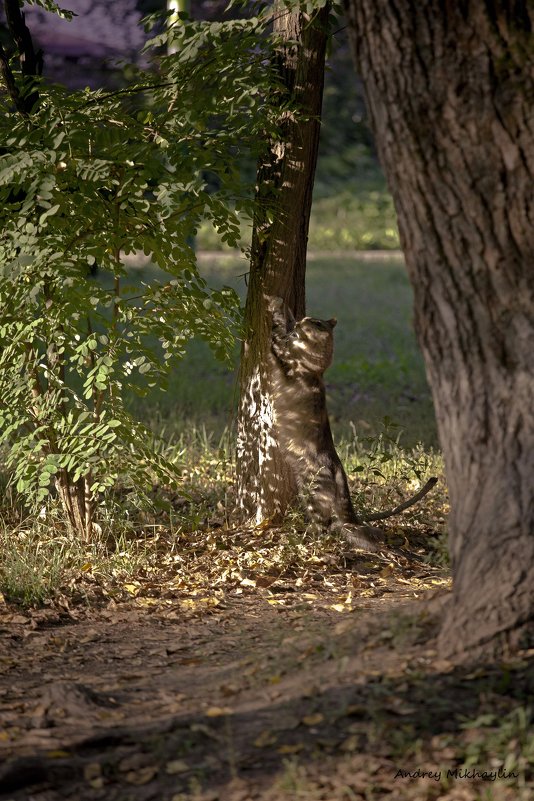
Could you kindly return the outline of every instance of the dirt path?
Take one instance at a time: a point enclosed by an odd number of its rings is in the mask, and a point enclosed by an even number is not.
[[[59,799],[126,801],[248,801],[389,799],[476,799],[485,778],[399,776],[399,771],[458,769],[462,758],[459,735],[462,720],[479,717],[488,709],[504,714],[534,692],[532,655],[507,671],[514,678],[502,684],[502,667],[489,667],[476,674],[439,661],[432,645],[441,602],[421,603],[431,592],[420,587],[435,572],[420,570],[347,604],[345,609],[325,592],[315,595],[286,587],[224,597],[214,608],[186,612],[183,608],[110,603],[106,608],[65,613],[43,610],[27,617],[5,607],[0,614],[1,653],[0,658],[0,798],[30,801],[55,801]],[[500,793],[495,799],[531,798],[532,776],[523,765],[521,777],[490,782]],[[481,767],[491,770],[491,758],[481,750]]]

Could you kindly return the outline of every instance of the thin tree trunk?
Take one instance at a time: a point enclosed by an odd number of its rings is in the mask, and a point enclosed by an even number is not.
[[[239,503],[246,514],[257,521],[279,519],[296,495],[296,485],[279,449],[273,431],[273,416],[270,385],[271,331],[265,296],[272,295],[282,297],[297,319],[304,316],[306,252],[312,193],[319,139],[329,5],[311,17],[297,9],[289,11],[282,2],[276,2],[274,10],[274,34],[281,38],[277,53],[279,74],[289,98],[300,113],[296,116],[288,110],[281,119],[281,136],[279,140],[269,142],[267,151],[258,168],[257,185],[257,212],[254,225],[245,321],[247,333],[241,356],[237,462]]]
[[[534,610],[534,151],[533,79],[534,71],[534,11],[527,3],[502,0],[453,2],[405,0],[347,0],[351,35],[382,162],[395,200],[404,252],[415,294],[415,323],[432,389],[451,500],[450,539],[454,586],[440,640],[442,654],[500,653],[532,637]]]

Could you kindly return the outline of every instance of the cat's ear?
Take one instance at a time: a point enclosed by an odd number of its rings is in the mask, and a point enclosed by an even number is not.
[[[333,328],[335,327],[337,323],[337,319],[335,318],[330,318],[332,319],[328,320],[328,324]]]

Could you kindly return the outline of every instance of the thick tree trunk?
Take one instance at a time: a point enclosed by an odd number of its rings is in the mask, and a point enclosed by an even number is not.
[[[276,2],[274,10],[274,33],[281,40],[277,53],[279,76],[288,95],[281,100],[290,100],[299,113],[283,112],[280,122],[281,135],[279,140],[269,142],[267,151],[258,168],[257,211],[254,223],[249,282],[245,316],[246,335],[241,358],[237,462],[239,503],[244,512],[258,522],[279,519],[296,495],[296,486],[274,436],[270,370],[271,348],[271,326],[266,304],[266,295],[278,296],[284,299],[296,318],[303,317],[305,308],[305,275],[308,229],[319,137],[329,8],[325,7],[311,18],[297,9],[289,11],[282,2]]]
[[[351,35],[358,67],[363,79],[380,155],[396,203],[403,246],[415,297],[415,323],[432,389],[451,499],[450,538],[454,586],[440,640],[443,654],[499,653],[532,637],[534,606],[534,79],[534,10],[524,2],[498,0],[453,2],[405,0],[347,0]]]

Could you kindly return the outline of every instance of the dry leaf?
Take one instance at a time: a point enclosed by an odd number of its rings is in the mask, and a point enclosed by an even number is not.
[[[222,707],[212,706],[207,709],[205,713],[207,717],[218,717],[233,714],[233,710],[229,707]]]
[[[346,716],[365,716],[367,713],[367,709],[364,705],[360,704],[352,704],[347,706],[345,713]]]
[[[165,766],[165,772],[170,775],[180,774],[186,772],[190,769],[187,763],[183,760],[174,760],[169,762]]]
[[[83,770],[84,778],[88,781],[96,778],[101,776],[102,772],[102,766],[97,762],[93,762],[85,765]]]
[[[283,754],[294,754],[299,752],[305,747],[301,742],[296,744],[288,745],[283,745],[276,749],[278,753]]]
[[[125,780],[130,784],[139,786],[147,784],[155,777],[159,770],[158,766],[148,766],[136,771],[130,771],[125,776]]]
[[[104,779],[102,775],[102,766],[96,762],[85,764],[83,772],[84,778],[93,789],[102,789],[104,785]]]
[[[272,745],[277,741],[277,736],[272,732],[268,730],[264,730],[254,741],[253,743],[255,747],[262,748],[266,746]]]
[[[351,735],[344,741],[343,741],[339,747],[343,752],[351,753],[359,749],[360,737],[357,735]]]
[[[302,723],[307,726],[314,726],[320,723],[324,720],[323,714],[319,713],[315,713],[302,718]]]
[[[24,625],[30,622],[30,618],[18,614],[14,614],[8,618],[7,622],[11,623]]]

